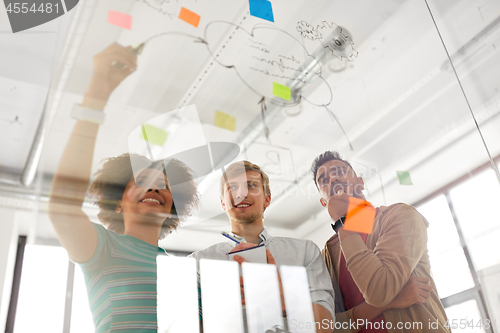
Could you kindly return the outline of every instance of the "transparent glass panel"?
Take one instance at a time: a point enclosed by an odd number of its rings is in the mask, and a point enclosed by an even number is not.
[[[14,330],[15,333],[41,332],[45,333],[58,332],[62,332],[63,328],[66,295],[68,267],[68,257],[66,252],[62,247],[34,245],[26,245],[24,256],[21,281]]]
[[[484,327],[491,328],[492,324],[491,324],[490,320],[486,320],[482,319],[479,310],[476,300],[470,300],[463,303],[455,305],[445,309],[448,318],[450,326],[453,332],[486,332]]]
[[[74,275],[73,294],[71,316],[71,322],[70,333],[85,333],[92,332],[94,328],[93,320],[88,301],[87,291],[86,287],[83,273],[79,265],[75,265]]]
[[[496,1],[482,0],[473,2],[467,1],[450,2],[449,9],[442,1],[430,0],[429,3],[435,20],[447,49],[453,68],[450,63],[442,69],[456,76],[461,84],[468,105],[469,111],[474,118],[476,130],[481,132],[481,139],[485,146],[481,148],[484,153],[488,150],[490,160],[480,159],[486,162],[500,156],[499,126],[500,122],[498,102],[500,98],[497,79],[500,69],[499,63],[500,57],[497,46],[500,41],[500,2]],[[485,171],[452,189],[450,193],[454,207],[476,270],[491,268],[500,263],[498,241],[500,225],[500,219],[497,213],[498,202],[500,202],[500,175],[497,167]],[[495,313],[494,308],[489,308],[490,313]]]
[[[500,99],[497,80],[499,68],[500,53],[497,47],[500,41],[500,2],[490,0],[445,2],[436,0],[428,0],[433,15],[439,28],[440,32],[466,96],[491,156],[496,158],[500,153],[500,144],[498,127],[500,123],[498,103]],[[451,75],[456,75],[449,63],[441,68]],[[482,151],[486,152],[484,146]]]
[[[104,159],[132,152],[142,153],[146,160],[183,155],[197,174],[194,181],[201,198],[198,207],[165,203],[193,198],[194,187],[161,197],[145,197],[143,192],[132,202],[141,208],[131,213],[169,223],[174,228],[177,213],[183,216],[176,233],[168,234],[161,243],[164,248],[192,252],[222,241],[220,232],[230,229],[227,215],[221,210],[219,185],[222,171],[230,162],[246,159],[258,164],[269,174],[272,200],[265,212],[265,225],[272,235],[312,239],[321,247],[334,234],[310,171],[312,161],[325,150],[337,150],[365,181],[364,197],[376,207],[400,203],[413,204],[466,175],[489,159],[425,0],[374,0],[242,1],[221,0],[201,1],[128,0],[120,1],[82,1],[72,10],[74,20],[57,27],[54,23],[43,27],[67,33],[67,40],[37,29],[41,34],[3,34],[0,43],[7,50],[17,50],[19,54],[9,54],[9,61],[0,66],[1,125],[8,153],[0,159],[0,171],[18,179],[24,168],[46,99],[45,135],[38,186],[12,186],[6,191],[30,200],[49,201],[52,220],[59,211],[69,224],[76,218],[102,224],[118,221],[114,229],[122,234],[123,202],[126,185],[137,186],[133,172],[142,168],[125,156],[121,165],[110,168],[100,188],[114,194],[87,193],[88,183],[94,182]],[[492,156],[500,155],[499,106],[499,5],[497,0],[428,1]],[[476,267],[483,268],[498,264],[498,215],[493,209],[499,204],[498,181],[491,177],[453,199]],[[435,279],[442,297],[471,287],[470,274],[442,198],[420,207],[430,223],[428,247]],[[29,229],[30,236],[57,239],[43,203],[35,227]],[[196,110],[194,126],[169,116],[169,112],[183,108]],[[154,185],[164,190],[173,177]],[[54,45],[48,53],[41,43]],[[263,300],[271,302],[275,295],[265,295]],[[53,84],[46,100],[48,82]],[[193,314],[191,325],[199,323]],[[1,27],[8,23],[5,13]]]

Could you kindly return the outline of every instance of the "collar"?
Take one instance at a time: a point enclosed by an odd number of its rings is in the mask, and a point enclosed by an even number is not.
[[[265,246],[269,246],[268,245],[272,238],[272,236],[271,236],[266,228],[263,228],[263,229],[259,235],[259,237],[261,240],[261,242],[257,245],[264,243]],[[245,242],[246,241],[243,237],[236,235],[232,232],[229,232],[230,236],[241,242]],[[233,246],[234,246],[234,242],[230,240],[227,240],[227,242]]]

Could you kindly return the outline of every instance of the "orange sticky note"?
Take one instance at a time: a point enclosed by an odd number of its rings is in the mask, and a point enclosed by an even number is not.
[[[110,10],[108,13],[108,23],[112,24],[125,29],[131,30],[132,28],[132,16],[121,12],[115,11]]]
[[[179,16],[179,18],[184,21],[196,27],[198,26],[201,16],[183,7],[182,6]]]
[[[345,230],[353,231],[366,234],[371,234],[373,229],[374,220],[376,215],[376,210],[373,205],[366,201],[361,199],[350,197],[348,209],[344,225]]]

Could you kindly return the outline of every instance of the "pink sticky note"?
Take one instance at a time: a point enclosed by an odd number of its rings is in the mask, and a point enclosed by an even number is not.
[[[125,29],[131,30],[132,28],[132,16],[121,12],[115,11],[110,10],[108,13],[108,23],[112,24]]]

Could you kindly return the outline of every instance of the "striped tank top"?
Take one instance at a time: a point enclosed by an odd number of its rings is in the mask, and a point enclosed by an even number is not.
[[[134,237],[126,235],[119,235],[98,224],[94,224],[98,237],[98,242],[95,254],[89,261],[80,264],[85,277],[89,303],[93,317],[96,332],[100,333],[118,331],[124,331],[145,332],[149,333],[157,331],[156,298],[156,255],[166,255],[164,250]]]

